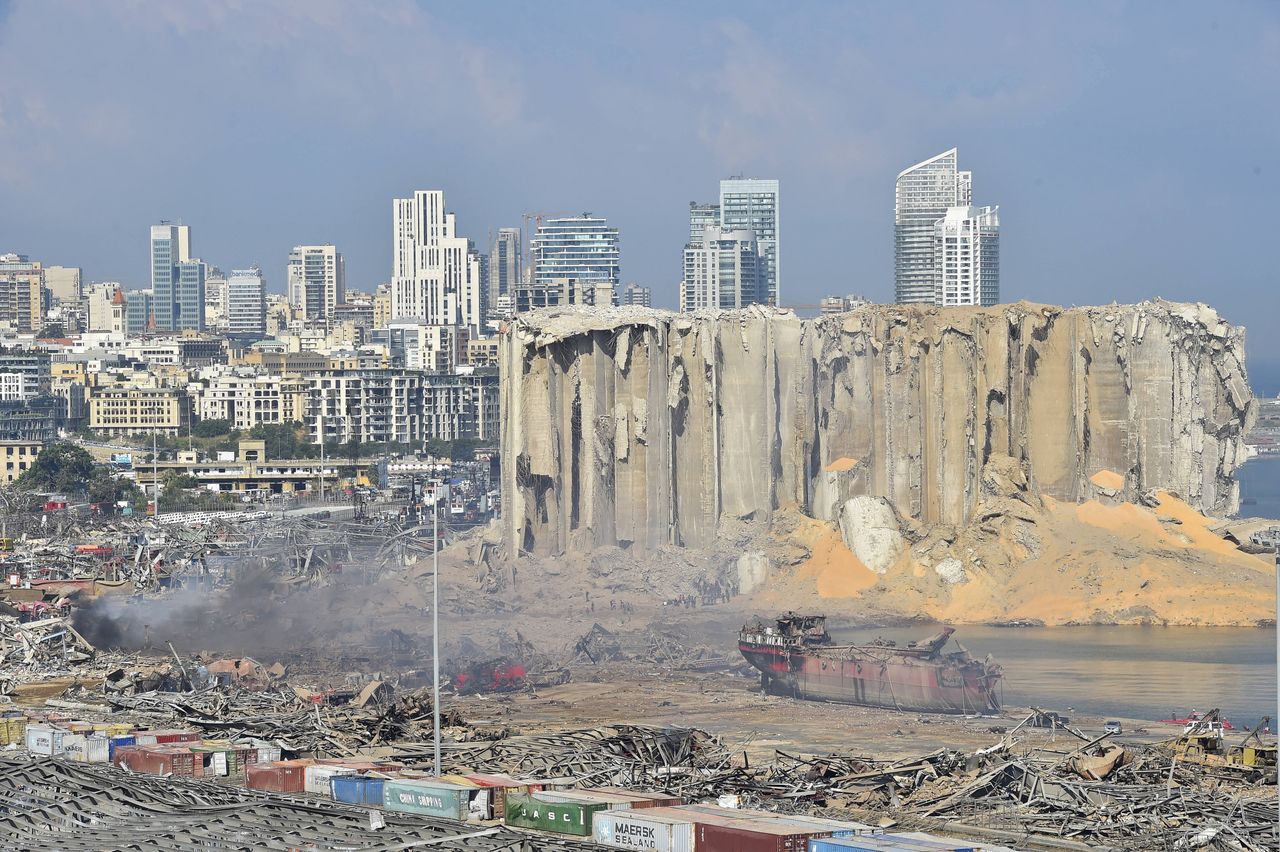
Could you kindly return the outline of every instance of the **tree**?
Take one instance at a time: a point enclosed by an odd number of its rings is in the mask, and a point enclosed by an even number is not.
[[[77,493],[85,489],[94,472],[95,463],[92,457],[84,448],[68,442],[57,442],[42,449],[33,463],[17,480],[17,486],[25,490],[64,493]]]
[[[200,438],[218,438],[230,435],[233,430],[231,422],[224,419],[200,420],[192,426],[191,432],[192,436]]]

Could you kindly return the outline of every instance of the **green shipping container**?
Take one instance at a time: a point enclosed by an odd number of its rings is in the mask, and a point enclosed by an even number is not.
[[[383,804],[386,810],[447,818],[465,822],[468,817],[470,795],[476,789],[442,783],[411,780],[388,779],[383,786]]]
[[[593,817],[596,812],[608,809],[609,805],[605,803],[557,802],[547,802],[531,796],[508,792],[506,798],[504,823],[509,826],[580,836],[591,836]]]

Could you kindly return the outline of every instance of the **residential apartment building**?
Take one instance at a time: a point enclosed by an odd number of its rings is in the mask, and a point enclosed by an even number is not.
[[[499,364],[499,355],[500,339],[497,335],[489,337],[469,340],[467,346],[467,363],[471,366],[477,368],[497,368]]]
[[[376,285],[372,300],[372,327],[376,329],[381,328],[386,328],[392,318],[391,284],[383,282]]]
[[[464,325],[473,336],[480,336],[484,325],[487,283],[482,280],[479,256],[471,248],[469,241],[456,233],[456,214],[446,211],[443,190],[416,191],[412,198],[393,199],[393,275],[391,283],[391,320],[418,319],[432,325]]]
[[[48,291],[52,301],[73,305],[79,303],[82,297],[82,270],[78,267],[49,266],[44,269],[45,277],[45,286]]]
[[[189,389],[197,417],[201,420],[226,420],[235,430],[248,430],[258,425],[300,423],[305,420],[309,387],[308,381],[298,377],[224,374],[213,377],[202,383],[192,385]]]
[[[583,281],[575,278],[556,278],[547,280],[536,280],[518,285],[515,292],[514,311],[520,313],[540,308],[581,305],[609,307],[615,303],[615,289],[610,282]]]
[[[767,303],[767,271],[754,234],[750,229],[728,230],[712,225],[704,230],[701,242],[687,246],[684,253],[684,271],[680,294],[680,311],[740,308],[750,304]]]
[[[309,391],[305,421],[312,443],[344,442],[413,444],[421,440],[424,374],[398,369],[382,370],[325,370],[307,377]]]
[[[647,308],[652,307],[652,297],[651,288],[642,286],[634,282],[630,282],[625,285],[622,292],[621,304],[629,306],[645,307]]]
[[[0,470],[0,483],[11,485],[32,465],[43,447],[42,442],[26,440],[0,440],[0,459],[3,459],[3,466]]]
[[[259,268],[255,266],[247,269],[232,270],[225,280],[226,334],[232,338],[260,339],[266,336],[266,295],[265,282]]]
[[[611,298],[620,288],[620,253],[618,228],[609,227],[605,218],[584,214],[577,217],[553,218],[540,222],[531,244],[533,267],[532,284],[544,289],[554,289],[555,282],[568,281],[570,287],[582,293],[595,292],[600,286],[607,287]],[[515,310],[521,311],[519,296]]]
[[[951,207],[969,207],[972,196],[972,172],[958,170],[957,149],[953,148],[910,167],[899,173],[895,182],[895,300],[899,303],[933,304],[939,287],[936,259],[936,227]]]
[[[46,297],[44,268],[39,261],[30,261],[27,256],[14,253],[0,254],[0,325],[14,331],[31,333],[39,331],[43,326]]]
[[[463,439],[498,440],[500,423],[498,376],[496,370],[465,370],[452,374],[438,374],[425,377],[423,385],[423,438],[453,441]]]
[[[757,301],[769,305],[779,305],[781,277],[780,250],[780,210],[779,181],[775,179],[760,179],[736,177],[720,181],[720,227],[726,231],[751,230],[755,237],[761,261],[762,290]]]
[[[184,390],[173,388],[120,387],[116,388],[92,388],[88,401],[88,426],[91,430],[106,435],[152,434],[179,435],[187,431],[190,421],[190,400]]]
[[[689,221],[689,238],[688,243],[695,244],[701,242],[705,229],[709,227],[717,227],[721,225],[719,204],[690,202]]]
[[[51,391],[51,360],[48,352],[34,349],[12,348],[0,349],[0,401],[24,401]]]
[[[449,372],[467,362],[467,347],[471,338],[467,329],[460,326],[435,325],[407,320],[393,320],[385,330],[374,330],[372,340],[374,344],[386,346],[391,366],[411,370]]]
[[[935,226],[935,258],[936,282],[933,303],[940,306],[993,305],[999,303],[999,226],[998,207],[981,207],[950,207],[944,216]]]
[[[295,246],[290,253],[288,261],[287,282],[289,301],[301,319],[312,320],[330,318],[336,305],[345,301],[345,263],[343,257],[333,244]]]

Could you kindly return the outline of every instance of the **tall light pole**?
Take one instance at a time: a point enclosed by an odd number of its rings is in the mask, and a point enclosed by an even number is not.
[[[160,481],[158,477],[157,431],[153,426],[153,481],[155,490],[154,495],[154,515],[157,521],[160,514]]]
[[[433,646],[433,722],[434,744],[434,769],[437,779],[441,774],[440,678],[439,669],[439,630],[438,625],[439,599],[439,501],[441,486],[437,483],[433,496],[433,607],[432,624]]]

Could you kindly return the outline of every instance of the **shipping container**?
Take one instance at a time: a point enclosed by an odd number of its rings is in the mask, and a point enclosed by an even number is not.
[[[154,732],[140,730],[132,732],[136,745],[140,746],[151,745],[156,745],[156,737]]]
[[[386,810],[447,818],[462,821],[468,820],[473,789],[440,781],[396,778],[386,780],[383,787],[383,803]]]
[[[492,807],[494,819],[502,819],[505,813],[505,803],[506,795],[512,792],[524,794],[531,792],[527,785],[510,776],[490,773],[469,773],[464,776],[478,785],[492,790]]]
[[[156,744],[181,744],[186,743],[197,744],[201,741],[198,733],[193,731],[171,730],[163,730],[161,731],[153,731]]]
[[[170,775],[182,777],[201,777],[201,764],[197,756],[188,749],[164,746],[133,745],[135,746],[117,746],[112,762],[121,767],[134,772],[161,775]]]
[[[113,736],[108,741],[108,760],[114,762],[115,754],[116,749],[123,746],[136,746],[135,737],[131,736]]]
[[[926,834],[916,833],[895,834],[889,833],[862,837],[848,838],[817,839],[810,841],[808,852],[981,852],[982,847],[970,841],[955,840]]]
[[[609,794],[623,797],[630,802],[632,808],[665,807],[673,807],[683,805],[685,801],[681,797],[666,793],[635,791],[623,788],[622,787],[600,787],[580,788],[580,792]]]
[[[286,761],[267,764],[255,764],[246,767],[245,774],[246,787],[252,789],[281,793],[303,793],[305,788],[305,770],[308,763]]]
[[[67,730],[78,734],[92,732],[94,728],[92,723],[81,721],[71,721],[62,726]]]
[[[261,764],[272,763],[280,760],[282,756],[281,749],[275,746],[256,745],[257,757],[257,763]]]
[[[331,796],[334,801],[382,808],[384,804],[384,779],[360,775],[337,775],[330,778]]]
[[[304,768],[304,791],[316,795],[331,796],[331,790],[330,779],[336,776],[357,774],[355,769],[338,766],[318,764]]]
[[[653,816],[653,808],[642,808],[622,811],[614,810],[601,811],[594,814],[592,837],[597,844],[611,848],[647,850],[658,852],[691,852],[694,848],[694,825],[690,820],[658,814]]]
[[[72,761],[94,763],[106,763],[110,761],[110,748],[109,741],[105,736],[74,733],[63,736],[63,754]]]
[[[25,743],[25,733],[28,722],[25,717],[11,717],[0,719],[0,746],[15,743],[21,744]]]
[[[592,832],[592,821],[595,814],[609,808],[603,803],[591,803],[580,801],[562,801],[554,802],[543,799],[549,793],[544,792],[527,795],[508,793],[506,799],[504,823],[510,826],[580,836],[590,836]]]
[[[776,814],[758,811],[742,811],[712,806],[692,805],[672,808],[662,808],[644,811],[645,817],[654,814],[692,820],[694,824],[695,848],[700,852],[807,852],[809,839],[831,836],[831,828]]]
[[[28,752],[35,755],[50,756],[62,754],[63,750],[63,740],[70,732],[63,729],[47,725],[26,725],[24,732],[25,744]]]

